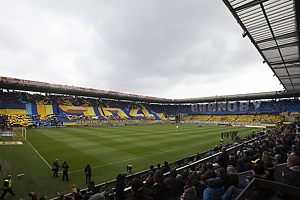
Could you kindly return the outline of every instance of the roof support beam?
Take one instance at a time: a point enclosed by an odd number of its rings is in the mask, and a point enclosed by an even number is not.
[[[243,5],[233,9],[235,10],[233,11],[236,11],[247,8],[252,7],[265,2],[270,0],[255,0],[253,1]]]

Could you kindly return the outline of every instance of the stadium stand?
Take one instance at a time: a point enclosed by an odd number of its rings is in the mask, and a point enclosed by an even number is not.
[[[36,121],[36,124],[43,124],[46,119],[57,118],[59,122],[68,125],[76,125],[75,121],[80,119],[89,120],[122,120],[126,119],[131,120],[143,120],[136,123],[150,123],[149,119],[155,121],[152,123],[188,123],[211,124],[228,124],[243,125],[249,123],[254,124],[259,124],[265,126],[274,126],[283,122],[288,119],[288,121],[294,121],[299,117],[300,109],[300,102],[298,98],[293,98],[273,100],[260,100],[259,106],[254,107],[254,103],[249,103],[249,109],[247,112],[238,110],[242,108],[238,105],[235,111],[224,110],[212,112],[205,111],[201,112],[192,112],[192,104],[178,105],[151,104],[145,103],[138,103],[127,101],[118,101],[106,99],[99,99],[84,97],[78,97],[63,95],[57,95],[53,94],[49,95],[27,93],[23,91],[7,91],[1,90],[0,110],[0,114],[9,116],[16,115],[20,116],[24,115],[28,116],[31,121]],[[29,123],[21,123],[24,125],[33,126]],[[12,123],[13,126],[18,125],[17,123]],[[41,123],[37,122],[41,119]],[[210,104],[209,101],[206,105]]]
[[[284,116],[293,113],[299,112],[299,100],[294,98],[277,101],[262,101],[260,107],[255,111],[254,107],[248,106],[252,113],[240,114],[200,114],[191,112],[191,105],[174,106],[174,108],[170,105],[148,104],[129,102],[118,102],[111,100],[55,95],[32,94],[24,92],[2,92],[1,101],[0,100],[1,124],[2,129],[13,126],[37,127],[50,126],[56,126],[57,119],[62,124],[76,125],[76,120],[98,120],[108,122],[118,120],[130,124],[134,119],[134,124],[146,124],[150,122],[157,121],[161,123],[175,123],[175,121],[169,120],[173,116],[177,116],[181,113],[180,123],[204,123],[241,122],[256,122],[262,124],[270,123],[274,127],[284,122]],[[277,155],[273,150],[276,145],[276,140],[281,140],[285,142],[282,138],[285,128],[289,125],[283,125],[275,128],[273,132],[264,133],[260,136],[253,135],[246,139],[250,141],[239,141],[239,145],[229,144],[228,154],[230,155],[230,164],[237,168],[238,160],[246,156],[249,157],[250,162],[246,165],[253,167],[252,161],[262,158],[262,151],[269,151],[273,158],[281,157],[280,163],[286,162],[286,154],[295,152],[297,150],[296,145],[289,145],[289,149],[281,149],[281,153]],[[201,174],[206,173],[201,168],[209,163],[213,164],[217,162],[220,152],[219,148],[213,149],[211,153],[206,152],[186,158],[184,158],[169,164],[171,168],[175,168],[182,177],[186,170],[197,176],[192,179],[200,181]],[[115,185],[115,180],[104,184],[96,185],[96,192],[102,192],[105,196]],[[148,170],[146,171],[137,173],[127,177],[128,181],[132,180],[136,177],[141,177],[146,181]],[[130,197],[131,193],[128,188],[125,191],[126,197]],[[203,191],[198,190],[197,196],[205,195]],[[278,183],[280,179],[275,169],[275,177]],[[295,135],[292,135],[291,141],[295,142]],[[88,194],[87,190],[82,190],[82,194]],[[261,184],[256,181],[248,184]],[[269,196],[275,196],[275,193],[270,192]],[[291,129],[295,131],[296,122]],[[170,173],[164,173],[167,179]],[[184,183],[188,182],[189,178],[185,178]],[[252,177],[251,171],[246,171]],[[258,178],[252,176],[253,180]],[[248,149],[256,150],[253,152]],[[268,149],[263,147],[267,145]],[[242,174],[241,177],[246,177]],[[217,175],[218,179],[221,178]]]

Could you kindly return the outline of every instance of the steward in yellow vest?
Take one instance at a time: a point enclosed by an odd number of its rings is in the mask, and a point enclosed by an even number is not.
[[[3,188],[3,192],[0,198],[0,199],[4,199],[3,198],[6,194],[8,192],[13,196],[17,195],[13,192],[13,191],[11,187],[12,186],[11,179],[11,175],[8,175],[4,180]]]

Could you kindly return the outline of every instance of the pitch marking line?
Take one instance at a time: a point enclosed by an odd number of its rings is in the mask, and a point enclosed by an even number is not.
[[[193,145],[189,145],[188,147],[181,147],[168,150],[161,152],[150,154],[144,156],[132,158],[128,159],[115,162],[103,164],[104,165],[93,166],[93,168],[98,168],[103,166],[112,165],[116,164],[130,161],[139,159],[144,158],[155,155],[163,154],[167,152],[171,152],[176,150],[177,152],[177,150],[187,148],[191,146],[194,146],[208,142],[214,141],[216,140],[209,140],[207,141],[198,143]],[[76,170],[74,171],[68,173],[73,173],[82,172],[82,170]],[[61,173],[63,172],[58,172]]]
[[[42,134],[51,138],[55,140],[57,140],[57,139],[44,133],[42,133]]]
[[[46,164],[51,170],[52,167],[50,165],[41,155],[31,144],[27,139],[25,139],[27,142],[31,147],[39,156]]]

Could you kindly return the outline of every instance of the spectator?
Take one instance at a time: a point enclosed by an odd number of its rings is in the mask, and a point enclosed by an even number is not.
[[[222,147],[222,152],[219,156],[217,161],[220,167],[224,168],[226,171],[228,164],[229,160],[229,156],[226,151],[226,147]]]
[[[266,170],[265,170],[263,165],[257,164],[252,167],[253,176],[252,174],[251,178],[258,178],[266,180],[270,180],[269,172]],[[254,188],[254,199],[259,200],[264,200],[270,198],[270,191],[268,189],[264,188],[261,188],[257,187],[259,188]]]
[[[234,167],[230,165],[228,165],[227,170],[227,174],[229,175],[229,179],[230,185],[232,185],[237,186],[239,182],[239,177]]]
[[[155,183],[152,187],[147,189],[146,194],[150,196],[155,200],[171,200],[171,186],[164,182],[164,178],[163,171],[159,170],[156,170],[153,176],[146,178],[149,179],[153,178]]]
[[[245,166],[242,159],[238,159],[237,161],[237,165],[235,169],[237,173],[240,173],[248,170]]]
[[[297,156],[292,154],[292,155],[289,156],[287,160],[287,170],[285,170],[282,174],[282,183],[284,184],[300,187],[300,157]],[[286,199],[293,200],[300,199],[300,195],[298,196],[296,196],[290,195],[281,191],[277,191],[276,196],[282,199]]]
[[[78,188],[77,187],[76,192],[74,196],[75,200],[82,200],[83,198],[82,194],[81,193],[80,188]]]
[[[131,189],[132,197],[131,197],[126,200],[153,200],[153,198],[147,195],[145,195],[145,190],[144,185],[142,180],[140,179],[135,178],[131,183]]]
[[[92,179],[89,183],[88,188],[91,194],[95,194],[95,185],[93,180]]]
[[[167,161],[164,161],[163,172],[166,173],[170,171],[170,168]]]
[[[220,181],[216,179],[213,179],[208,182],[208,186],[204,191],[203,196],[203,200],[221,200],[222,197],[225,193],[224,187],[222,185]]]
[[[277,160],[276,162],[275,158],[270,155],[271,153],[267,151],[264,151],[262,156],[262,160],[264,163],[265,170],[266,168],[270,174],[270,176],[271,180],[275,180],[274,175],[275,169],[277,165]]]
[[[197,200],[197,193],[195,188],[190,180],[188,180],[185,187],[184,188],[184,192],[182,196],[184,200]]]
[[[124,191],[126,184],[126,176],[127,176],[126,172],[122,172],[124,173],[118,175],[116,178],[116,200],[125,200],[125,195]]]
[[[183,181],[182,176],[181,174],[177,174],[176,179],[178,179],[180,181],[179,194],[181,194],[185,191],[183,189],[185,185],[184,179]]]
[[[178,193],[184,189],[179,187],[182,187],[180,180],[176,179],[177,173],[176,169],[171,169],[170,173],[169,178],[166,178],[165,181],[168,185],[170,185],[172,189],[171,192],[172,199],[178,199],[181,194],[182,193]]]
[[[108,200],[115,200],[115,189],[113,188],[111,189],[107,192],[105,192],[105,199]]]
[[[205,175],[207,179],[215,178],[216,176],[215,169],[214,171],[213,167],[211,163],[208,163],[207,166],[207,171],[203,174]]]
[[[201,195],[201,185],[199,181],[197,172],[196,171],[192,171],[190,175],[189,179],[195,188],[196,190],[197,196]]]
[[[218,177],[221,183],[225,190],[225,191],[231,186],[230,179],[229,175],[227,174],[225,169],[221,167],[218,171],[219,175]]]
[[[208,184],[208,182],[206,176],[202,174],[200,177],[200,182],[199,191],[198,198],[202,198],[203,197],[203,193]]]
[[[156,171],[159,170],[163,171],[163,169],[160,164],[159,162],[157,165]]]

